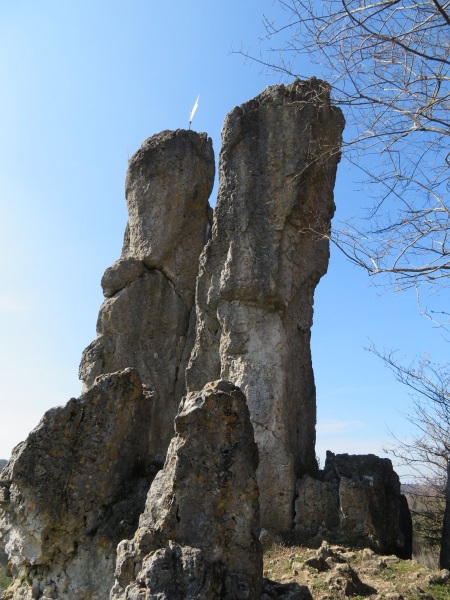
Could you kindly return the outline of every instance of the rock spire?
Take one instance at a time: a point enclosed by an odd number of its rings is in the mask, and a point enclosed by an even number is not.
[[[99,313],[96,339],[84,350],[79,371],[84,393],[64,407],[48,411],[36,429],[15,450],[12,458],[0,475],[0,529],[16,580],[4,596],[10,600],[106,600],[132,600],[142,597],[260,600],[262,589],[262,568],[259,526],[277,534],[308,526],[300,519],[302,486],[295,504],[296,480],[321,482],[315,458],[316,399],[310,347],[314,290],[328,268],[330,224],[334,211],[333,191],[344,123],[341,111],[330,103],[330,85],[315,79],[270,87],[228,114],[223,125],[217,205],[213,215],[208,203],[214,180],[214,153],[208,135],[184,130],[164,131],[146,140],[130,161],[125,184],[129,217],[121,257],[106,271],[101,282],[105,298]],[[341,479],[330,496],[333,507],[347,480]],[[328,480],[315,488],[328,490]]]
[[[100,309],[97,325],[97,338],[83,352],[80,368],[80,376],[87,390],[99,375],[130,367],[137,369],[143,383],[154,392],[151,408],[150,446],[149,453],[157,460],[164,456],[173,435],[173,422],[180,400],[184,393],[184,373],[193,340],[189,338],[189,325],[193,307],[199,255],[210,233],[210,209],[208,199],[213,186],[215,169],[212,142],[206,135],[186,130],[162,131],[146,140],[130,160],[126,178],[126,197],[129,216],[124,238],[122,257],[111,267],[107,269],[102,279],[102,286],[106,299]]]
[[[246,394],[260,454],[259,478],[262,527],[279,531],[289,529],[293,522],[293,504],[296,480],[301,474],[316,472],[315,449],[316,400],[310,348],[314,289],[328,268],[329,246],[327,236],[334,211],[333,191],[344,123],[341,111],[331,105],[329,84],[314,79],[269,87],[261,95],[229,112],[224,122],[219,166],[220,186],[213,224],[212,238],[201,255],[196,300],[196,340],[187,371],[187,390],[201,389],[206,382],[220,377],[235,382]]]

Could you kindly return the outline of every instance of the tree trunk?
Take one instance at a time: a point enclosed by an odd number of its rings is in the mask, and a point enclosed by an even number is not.
[[[440,557],[439,562],[441,569],[450,569],[450,459],[447,464],[447,482],[445,491],[446,501],[446,505],[443,522]]]

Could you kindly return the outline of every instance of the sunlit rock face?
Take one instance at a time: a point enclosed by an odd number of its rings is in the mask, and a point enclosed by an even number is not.
[[[122,253],[122,258],[131,257],[141,260],[148,269],[156,269],[164,273],[173,285],[176,292],[183,300],[188,308],[193,305],[198,267],[198,258],[208,236],[209,222],[209,210],[208,199],[213,188],[215,169],[214,156],[211,139],[205,134],[183,130],[161,132],[146,140],[130,160],[126,178],[126,196],[128,212],[128,223]]]
[[[341,111],[330,104],[330,87],[323,81],[312,79],[267,88],[261,95],[231,111],[224,121],[219,167],[220,183],[217,205],[214,212],[212,238],[201,255],[196,299],[197,319],[195,344],[187,371],[187,390],[200,389],[208,381],[221,377],[235,382],[246,394],[260,454],[258,474],[262,524],[266,529],[287,530],[293,525],[293,504],[296,479],[303,473],[314,474],[316,470],[315,449],[316,397],[310,350],[310,331],[313,315],[313,296],[316,285],[328,268],[329,244],[326,237],[334,211],[333,191],[344,122]]]

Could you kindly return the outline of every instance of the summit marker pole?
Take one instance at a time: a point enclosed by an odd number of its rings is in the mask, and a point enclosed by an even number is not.
[[[191,128],[191,124],[194,116],[198,107],[199,97],[201,96],[198,96],[192,109],[190,114],[189,121],[189,129]]]

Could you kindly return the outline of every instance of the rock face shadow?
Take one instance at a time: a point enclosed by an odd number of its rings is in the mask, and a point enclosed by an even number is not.
[[[145,509],[140,519],[139,526],[132,540],[121,542],[118,549],[116,580],[111,596],[115,600],[130,600],[145,590],[149,597],[173,599],[184,598],[201,598],[205,600],[223,598],[259,600],[262,586],[262,547],[259,541],[259,516],[258,491],[255,474],[258,463],[258,451],[244,394],[230,382],[221,380],[207,384],[202,391],[188,394],[182,401],[175,422],[175,435],[170,445],[164,467],[157,475],[149,491]]]

